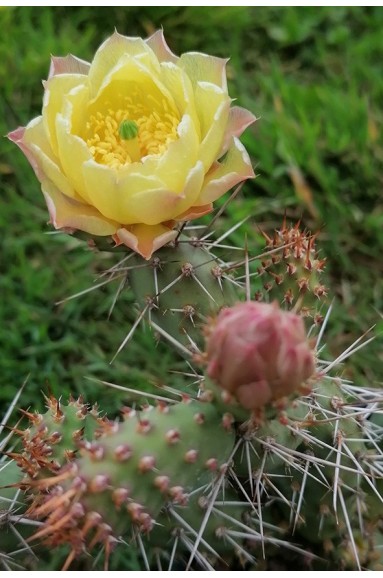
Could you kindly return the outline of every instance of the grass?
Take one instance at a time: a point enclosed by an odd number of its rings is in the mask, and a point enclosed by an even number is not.
[[[242,198],[231,205],[227,213],[227,227],[250,213],[249,242],[259,243],[258,226],[268,231],[279,225],[285,212],[292,220],[299,218],[312,230],[321,229],[322,253],[328,257],[331,289],[337,300],[327,340],[334,354],[342,350],[372,324],[377,322],[377,334],[383,330],[383,225],[383,163],[382,122],[383,80],[379,63],[383,60],[382,8],[256,8],[236,7],[212,9],[202,7],[118,8],[75,8],[23,7],[0,10],[0,27],[9,32],[0,39],[0,75],[2,82],[0,105],[0,128],[3,135],[39,114],[42,98],[41,79],[46,77],[50,54],[61,55],[71,52],[89,61],[98,45],[116,28],[126,35],[147,35],[162,25],[171,48],[177,53],[193,50],[229,57],[230,94],[261,118],[243,139],[254,160],[258,178],[246,186]],[[0,401],[7,402],[26,377],[30,375],[22,405],[36,404],[39,390],[49,387],[57,394],[82,392],[91,401],[99,400],[104,409],[114,410],[124,398],[83,379],[87,374],[130,386],[147,382],[169,381],[167,370],[171,362],[166,347],[152,348],[150,336],[142,332],[110,367],[109,363],[135,317],[134,305],[125,291],[108,322],[108,311],[117,287],[107,286],[84,297],[56,306],[56,302],[88,287],[97,273],[114,262],[106,253],[96,257],[79,242],[65,235],[47,235],[47,213],[39,186],[25,158],[4,138],[0,143],[2,273],[0,279],[0,347],[2,352]],[[382,340],[378,339],[354,358],[347,370],[350,376],[373,384],[383,380]]]

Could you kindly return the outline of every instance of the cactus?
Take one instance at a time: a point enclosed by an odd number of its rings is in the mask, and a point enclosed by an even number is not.
[[[85,551],[93,556],[102,548],[107,569],[111,552],[119,544],[141,558],[143,568],[215,569],[223,566],[272,569],[276,550],[282,567],[333,569],[376,568],[381,564],[373,548],[381,541],[380,519],[383,508],[380,398],[378,394],[329,376],[329,371],[351,352],[330,364],[316,360],[319,343],[309,346],[299,314],[310,314],[315,324],[319,324],[321,300],[325,293],[319,277],[324,265],[315,251],[313,237],[294,228],[284,226],[268,244],[269,256],[281,253],[281,259],[273,259],[255,278],[255,285],[268,271],[275,283],[268,296],[281,292],[282,307],[294,309],[294,313],[279,309],[276,304],[244,303],[233,305],[236,298],[252,294],[247,264],[252,256],[233,264],[213,255],[206,243],[181,236],[173,246],[160,249],[149,264],[133,254],[130,258],[129,273],[130,285],[142,310],[136,323],[145,317],[156,331],[196,364],[196,375],[201,375],[195,395],[167,405],[161,400],[156,407],[125,408],[122,422],[108,422],[78,400],[58,409],[52,398],[46,417],[28,413],[32,426],[21,437],[24,451],[8,453],[27,474],[20,483],[31,501],[26,515],[42,523],[34,538],[52,548],[63,547],[66,551],[65,570]],[[246,363],[247,348],[257,355],[257,364]],[[244,385],[253,387],[249,396],[238,395],[237,389]],[[236,318],[238,309],[245,311],[238,323],[226,324],[226,318]],[[266,384],[272,393],[264,398],[259,392]],[[283,269],[288,271],[283,279],[273,277]],[[245,283],[237,273],[245,265]],[[188,386],[180,379],[180,392]],[[223,305],[232,309],[218,313]],[[258,323],[258,315],[268,323]],[[254,310],[256,324],[249,313]]]
[[[143,264],[142,258],[134,254],[129,261],[129,283],[141,310],[145,312],[150,322],[162,335],[169,336],[173,343],[178,343],[182,353],[182,346],[194,350],[201,344],[201,333],[198,326],[204,323],[207,317],[219,311],[222,306],[233,304],[237,298],[233,281],[230,276],[224,275],[218,259],[208,251],[207,245],[197,238],[181,235],[174,246],[160,249],[148,263]]]
[[[285,219],[281,228],[276,231],[272,237],[264,233],[266,244],[265,250],[266,256],[261,262],[258,272],[263,281],[263,286],[255,291],[254,298],[259,301],[275,299],[289,309],[293,308],[304,316],[312,317],[315,323],[319,324],[324,320],[319,311],[319,304],[325,302],[328,291],[322,280],[322,276],[326,263],[326,259],[320,257],[316,248],[316,235],[300,229],[299,221],[295,226],[287,226]]]
[[[224,421],[219,428],[219,419],[213,406],[191,401],[171,406],[160,404],[155,408],[149,405],[140,412],[125,407],[123,423],[105,423],[102,432],[96,441],[80,443],[81,458],[65,466],[55,475],[40,479],[36,485],[39,493],[27,513],[34,518],[46,518],[44,528],[36,533],[36,538],[45,538],[50,545],[69,544],[71,548],[65,568],[81,552],[85,545],[89,551],[98,544],[103,544],[107,555],[120,536],[138,533],[151,533],[161,508],[171,503],[187,503],[188,494],[192,489],[208,482],[224,464],[234,440],[231,424]]]

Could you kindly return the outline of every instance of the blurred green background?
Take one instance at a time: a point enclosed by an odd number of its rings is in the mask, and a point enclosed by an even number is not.
[[[382,330],[383,256],[383,144],[382,140],[383,98],[383,8],[368,7],[276,8],[232,7],[86,8],[18,7],[0,9],[0,123],[2,136],[40,113],[43,91],[40,80],[47,76],[50,56],[71,53],[90,61],[97,46],[116,29],[123,34],[146,36],[162,26],[173,52],[199,51],[229,58],[230,95],[261,118],[243,139],[254,161],[258,178],[245,186],[242,198],[231,205],[227,213],[227,226],[249,214],[253,215],[247,230],[250,244],[259,244],[258,226],[269,232],[279,226],[285,212],[291,222],[301,217],[305,226],[314,231],[320,229],[321,254],[328,256],[331,293],[335,296],[335,307],[327,333],[328,350],[335,356],[375,322],[377,340],[355,355],[344,371],[360,384],[380,384],[383,378]],[[80,241],[63,235],[47,235],[47,212],[38,183],[26,160],[13,144],[2,138],[0,159],[1,203],[0,349],[1,353],[0,402],[8,401],[30,373],[22,405],[36,404],[41,389],[52,388],[55,393],[83,392],[90,401],[100,400],[106,409],[112,408],[124,398],[83,379],[86,374],[129,386],[168,381],[169,358],[165,348],[153,349],[150,336],[141,332],[110,367],[109,361],[129,330],[136,311],[127,291],[121,297],[109,321],[108,314],[117,286],[108,286],[56,307],[56,302],[91,286],[95,275],[118,260],[114,255],[90,253]]]

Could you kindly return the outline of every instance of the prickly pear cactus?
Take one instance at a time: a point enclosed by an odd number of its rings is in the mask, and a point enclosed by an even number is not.
[[[7,453],[8,457],[12,458],[26,475],[25,482],[27,486],[40,477],[57,473],[61,467],[75,458],[78,448],[78,442],[85,437],[93,438],[96,429],[104,423],[103,419],[99,418],[96,406],[90,408],[81,398],[75,399],[71,396],[68,403],[64,404],[53,396],[45,397],[47,409],[46,413],[23,411],[24,415],[28,418],[30,426],[25,429],[19,429],[17,432],[20,436],[23,449],[20,453],[15,451]]]
[[[304,316],[312,317],[316,324],[320,324],[324,318],[319,311],[320,305],[325,301],[328,291],[322,279],[327,259],[321,258],[316,248],[316,236],[300,228],[300,223],[288,227],[285,220],[282,227],[276,231],[272,237],[264,233],[266,241],[265,253],[269,252],[261,262],[258,272],[264,285],[255,292],[255,300],[277,300],[281,305],[300,313]]]
[[[160,248],[149,262],[144,264],[138,255],[133,255],[129,262],[129,283],[142,312],[161,335],[166,337],[174,343],[179,343],[182,352],[182,346],[195,351],[201,340],[200,326],[204,323],[207,317],[217,312],[223,307],[234,303],[237,297],[233,280],[230,276],[223,273],[219,260],[209,252],[203,242],[197,238],[181,235],[175,247]]]
[[[107,560],[110,551],[121,536],[131,539],[135,534],[150,534],[162,508],[171,504],[187,504],[189,493],[214,478],[225,465],[235,438],[231,425],[221,419],[212,405],[191,401],[172,406],[161,404],[156,407],[148,406],[141,411],[125,408],[123,422],[104,423],[103,431],[96,441],[81,443],[80,458],[65,466],[53,477],[41,478],[37,484],[39,494],[28,511],[28,515],[38,519],[46,519],[43,528],[36,533],[35,538],[44,538],[51,546],[69,545],[71,549],[65,567],[86,548],[89,552],[98,544],[104,545]]]

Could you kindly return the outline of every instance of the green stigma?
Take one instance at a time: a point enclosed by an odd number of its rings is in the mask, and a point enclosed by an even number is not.
[[[118,130],[120,135],[121,139],[126,140],[131,140],[137,137],[139,129],[138,126],[136,122],[132,120],[123,120],[120,125]]]

